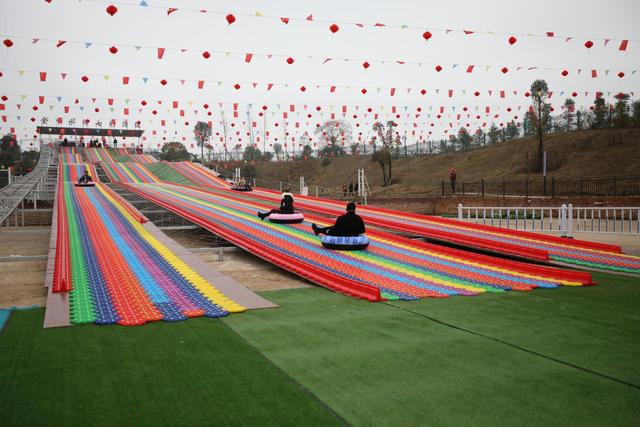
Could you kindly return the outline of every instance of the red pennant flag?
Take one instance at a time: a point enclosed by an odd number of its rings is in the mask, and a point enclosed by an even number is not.
[[[546,36],[549,37],[554,37],[554,32],[546,32]]]
[[[502,90],[500,92],[500,98],[505,98],[505,92],[506,91]]]
[[[491,107],[487,106],[485,108],[485,113],[488,114],[490,113],[490,108]]]
[[[467,68],[466,72],[468,73],[472,73],[474,68],[474,65],[469,65]]]
[[[393,113],[395,114],[397,110],[396,106],[392,106],[392,113]]]
[[[288,24],[289,22],[289,18],[283,17],[280,18],[280,19],[283,23]]]
[[[108,105],[112,106],[114,101],[112,98],[109,98],[108,101]]]
[[[448,92],[448,96],[451,97],[453,96],[453,90],[449,89]]]
[[[267,89],[268,91],[272,89],[271,88],[273,87],[273,84],[272,83],[268,83],[267,85]]]
[[[331,86],[330,89],[330,93],[334,93],[336,88],[336,86]]]
[[[290,112],[295,112],[295,106],[294,104],[290,104]]]
[[[288,114],[287,112],[283,112],[283,117],[284,119],[288,119]]]
[[[347,107],[348,106],[344,105],[342,107],[342,113],[346,114],[347,112]]]
[[[200,80],[198,82],[198,89],[203,89],[204,87],[204,81]]]
[[[40,77],[40,81],[45,82],[43,81],[47,81],[46,80],[47,73],[45,72],[41,72],[39,73]]]
[[[238,110],[238,103],[233,103],[233,110],[236,111]]]
[[[64,40],[59,40],[56,45],[57,49],[58,48],[65,44],[67,42]]]
[[[334,120],[335,120],[335,113],[331,113],[331,119]]]
[[[64,113],[67,114],[69,113],[69,106],[64,106]]]
[[[593,78],[597,78],[597,70],[593,69],[591,72],[592,79]]]
[[[622,40],[620,45],[619,48],[620,51],[626,51],[627,49],[628,44],[628,40]]]
[[[161,121],[161,126],[165,127],[163,126],[165,126],[165,121],[163,118]]]
[[[307,16],[306,19],[308,21],[313,21],[313,15],[311,14]]]
[[[185,113],[185,112],[184,110],[180,110],[180,117],[184,117]]]
[[[167,15],[169,15],[178,10],[177,8],[168,8],[167,13]]]
[[[66,79],[67,73],[61,73],[61,76],[63,80]]]
[[[128,85],[129,83],[129,78],[128,76],[124,76],[123,75],[122,80],[123,85]]]
[[[463,30],[464,34],[469,35],[474,33],[474,31],[468,30]]]
[[[245,61],[246,63],[250,63],[252,59],[253,55],[252,53],[246,53],[245,57]]]
[[[129,114],[129,108],[124,108],[123,114],[128,116]]]
[[[394,96],[395,94],[396,89],[394,88],[390,88],[390,96]]]
[[[176,109],[178,108],[178,101],[173,101],[173,108]]]
[[[158,59],[162,59],[165,52],[165,48],[157,48],[157,57]]]
[[[43,96],[39,96],[39,103],[42,105],[44,103],[45,97]]]

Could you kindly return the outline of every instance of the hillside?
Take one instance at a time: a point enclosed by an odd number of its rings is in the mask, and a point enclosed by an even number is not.
[[[438,193],[441,179],[446,179],[449,166],[454,165],[458,171],[458,180],[499,179],[516,179],[536,178],[542,175],[527,172],[532,169],[538,143],[534,136],[491,145],[485,148],[467,152],[439,154],[397,159],[392,164],[392,186],[382,189],[382,178],[379,166],[371,161],[369,156],[351,157],[333,159],[324,167],[321,160],[286,162],[258,162],[255,167],[255,177],[262,180],[297,183],[300,176],[304,176],[309,186],[316,185],[337,191],[346,183],[356,182],[357,168],[364,168],[373,194],[413,194]],[[600,130],[553,134],[545,137],[545,147],[548,157],[548,176],[563,177],[622,175],[640,175],[640,129]]]

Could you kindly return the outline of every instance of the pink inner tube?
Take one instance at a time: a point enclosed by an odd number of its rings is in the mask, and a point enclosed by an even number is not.
[[[268,218],[271,222],[278,223],[300,223],[304,221],[304,214],[297,212],[292,214],[283,214],[275,213],[268,216]]]

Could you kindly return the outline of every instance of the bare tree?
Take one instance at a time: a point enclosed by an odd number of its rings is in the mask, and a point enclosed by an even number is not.
[[[538,155],[540,168],[542,168],[544,147],[543,142],[543,124],[545,120],[545,110],[548,110],[545,100],[548,94],[548,86],[545,80],[535,80],[532,84],[530,89],[531,91],[531,96],[533,101],[536,114],[537,130],[539,140],[538,151]]]
[[[317,137],[324,139],[328,142],[329,146],[322,150],[326,153],[331,153],[336,156],[341,156],[344,152],[342,145],[351,143],[352,137],[352,130],[351,125],[341,120],[330,120],[325,122],[314,130]],[[339,144],[340,141],[343,144]]]
[[[198,121],[194,127],[194,133],[197,144],[201,149],[201,158],[204,165],[204,147],[208,142],[212,134],[212,129],[207,122]]]
[[[392,168],[391,169],[392,162],[392,158],[391,154],[395,140],[394,135],[394,127],[398,125],[392,121],[388,121],[386,125],[380,122],[374,123],[373,128],[381,142],[382,146],[378,150],[374,150],[371,158],[373,162],[377,162],[381,168],[383,176],[383,186],[387,186],[391,184]]]

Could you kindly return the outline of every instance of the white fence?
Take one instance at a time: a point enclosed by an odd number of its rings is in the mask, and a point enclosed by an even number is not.
[[[575,232],[640,234],[640,207],[575,207],[571,204],[564,204],[559,207],[471,207],[458,204],[458,220],[511,229],[545,232],[560,232],[562,236],[572,237]]]

